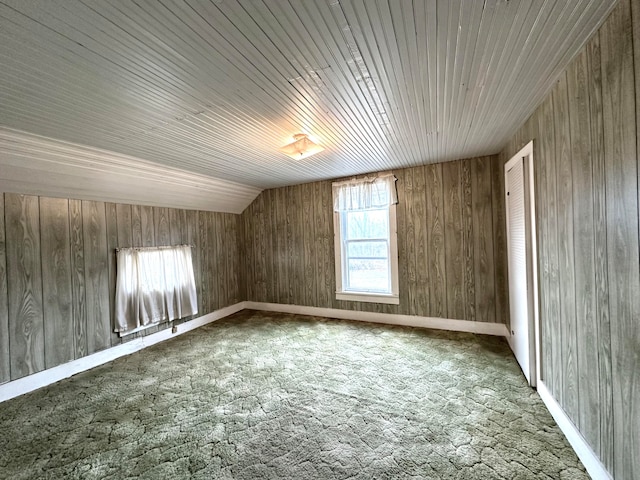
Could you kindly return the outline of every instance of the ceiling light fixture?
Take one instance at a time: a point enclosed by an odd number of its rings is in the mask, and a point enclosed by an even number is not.
[[[303,133],[298,133],[293,136],[294,140],[295,141],[281,148],[279,150],[295,160],[301,160],[324,150],[324,148],[310,140],[307,134]]]

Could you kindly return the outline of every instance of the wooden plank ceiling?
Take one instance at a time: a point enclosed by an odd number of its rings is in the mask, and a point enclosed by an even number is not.
[[[613,0],[196,0],[0,0],[0,126],[130,156],[165,167],[263,189],[349,175],[497,153],[543,98],[561,72],[615,4]],[[300,131],[310,133],[326,150],[303,161],[294,161],[277,151]]]

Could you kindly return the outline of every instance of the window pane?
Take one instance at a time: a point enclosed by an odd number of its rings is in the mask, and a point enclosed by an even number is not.
[[[388,243],[385,241],[379,241],[377,242],[371,241],[348,242],[348,258],[359,257],[371,257],[383,259],[387,259],[388,255]]]
[[[388,238],[389,233],[388,218],[388,209],[381,209],[379,210],[366,210],[346,212],[347,235],[347,239]]]
[[[348,290],[368,292],[390,292],[389,269],[389,265],[387,260],[372,260],[348,259],[348,283],[347,288]]]

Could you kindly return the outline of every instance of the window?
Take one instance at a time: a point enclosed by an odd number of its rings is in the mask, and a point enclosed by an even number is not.
[[[173,246],[171,247],[124,248],[117,250],[117,273],[115,307],[115,330],[122,336],[160,322],[181,318],[197,313],[197,298],[190,246]]]
[[[376,177],[333,183],[336,266],[336,299],[345,300],[398,304],[398,266],[396,222],[396,206],[397,200],[394,175],[389,174]]]

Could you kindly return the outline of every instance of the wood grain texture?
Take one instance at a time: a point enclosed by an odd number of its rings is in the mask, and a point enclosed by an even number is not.
[[[0,384],[10,380],[9,319],[9,314],[7,284],[6,255],[5,228],[5,205],[4,194],[0,192]]]
[[[579,426],[585,437],[599,452],[600,417],[598,409],[600,382],[598,364],[598,346],[599,340],[596,319],[595,291],[594,206],[593,168],[591,153],[591,128],[589,114],[589,102],[587,52],[585,49],[576,59],[567,72],[570,126],[573,218],[573,246],[575,257],[581,260],[575,262],[575,297],[577,389]]]
[[[198,211],[198,228],[200,259],[200,273],[201,283],[200,300],[201,304],[199,309],[202,315],[210,312],[211,284],[211,279],[209,275],[209,264],[212,253],[209,244],[209,238],[208,234],[209,226],[207,221],[208,217],[208,212]]]
[[[472,161],[470,166],[472,189],[472,199],[473,209],[465,213],[464,218],[471,218],[471,232],[467,241],[473,241],[473,258],[467,258],[465,264],[472,262],[472,266],[468,266],[465,272],[465,276],[474,276],[474,282],[465,280],[466,285],[475,284],[474,290],[468,292],[469,298],[464,305],[475,305],[475,320],[486,322],[496,322],[495,304],[494,234],[492,212],[492,202],[491,157],[482,157]],[[471,293],[475,293],[475,297],[471,297]]]
[[[446,279],[446,286],[447,304],[446,317],[454,319],[464,319],[464,296],[463,292],[464,284],[464,249],[462,231],[462,206],[461,177],[461,165],[459,161],[443,163],[444,211],[444,223]]]
[[[444,189],[441,164],[425,166],[426,191],[427,243],[429,250],[428,266],[429,290],[429,307],[427,311],[432,317],[446,317],[447,295],[446,288],[447,280],[445,259],[446,255],[444,229]]]
[[[547,207],[549,215],[546,220],[548,233],[546,257],[548,261],[548,314],[547,319],[551,342],[550,348],[551,352],[551,366],[550,371],[552,375],[548,387],[562,405],[564,397],[562,389],[562,345],[560,307],[560,292],[558,272],[559,267],[558,248],[557,201],[557,187],[556,148],[554,102],[551,101],[549,108],[545,113],[544,124],[550,131],[546,138],[548,151],[547,164],[549,173],[546,177],[546,195]]]
[[[397,215],[400,305],[392,305],[336,300],[333,218],[331,180],[264,191],[248,208],[243,216],[248,237],[243,244],[256,243],[247,256],[256,258],[247,271],[249,300],[278,302],[280,298],[293,304],[366,311],[450,318],[449,305],[457,318],[474,320],[478,305],[482,304],[484,321],[495,322],[496,271],[493,266],[494,250],[494,212],[502,207],[502,203],[493,206],[494,189],[493,166],[497,156],[396,170],[398,196]],[[445,193],[443,170],[447,170],[447,193],[453,192],[453,207]],[[482,255],[482,271],[478,272],[473,257]],[[483,235],[479,248],[474,244],[475,229]],[[266,295],[259,291],[262,278],[268,286]],[[474,172],[479,167],[481,181],[474,180]]]
[[[501,156],[504,160],[513,155],[518,144],[537,125],[538,148],[534,142],[538,237],[540,302],[543,380],[614,478],[632,478],[639,471],[638,456],[630,453],[640,451],[640,324],[640,240],[638,220],[640,199],[638,153],[640,108],[637,101],[640,84],[640,66],[633,60],[639,58],[640,6],[637,1],[621,0],[605,23],[571,64],[559,84],[508,144]]]
[[[598,33],[587,47],[589,67],[589,108],[591,151],[593,165],[594,209],[595,299],[596,328],[598,341],[597,348],[599,391],[598,410],[600,421],[599,442],[594,445],[604,465],[612,472],[613,466],[613,425],[611,345],[611,332],[609,312],[609,290],[607,253],[606,190],[603,113],[602,96],[602,79],[600,42]]]
[[[111,343],[110,335],[111,331],[109,308],[109,274],[107,244],[106,215],[105,202],[82,201],[82,211],[84,243],[85,292],[86,296],[87,330],[87,353],[91,354],[109,347]]]
[[[413,247],[416,276],[415,288],[417,289],[413,296],[415,300],[414,306],[416,312],[423,312],[428,310],[429,302],[429,277],[427,244],[426,233],[427,229],[426,222],[426,183],[424,167],[420,166],[411,169],[414,173],[414,208],[413,212],[414,228],[414,242]]]
[[[506,234],[506,224],[504,198],[504,183],[503,162],[500,157],[494,156],[491,161],[491,183],[493,240],[494,250],[493,254],[495,267],[494,268],[495,275],[494,290],[496,323],[510,324],[509,319],[509,313],[507,275]],[[534,148],[538,147],[536,142]]]
[[[313,184],[309,183],[301,185],[301,201],[302,223],[303,236],[302,240],[303,266],[303,273],[302,284],[303,292],[301,300],[303,305],[314,306],[317,302],[317,280],[315,272],[315,266],[316,254],[314,246],[315,240],[315,229],[316,223],[314,215],[314,197]]]
[[[171,245],[171,231],[169,215],[169,208],[153,207],[153,225],[155,241],[155,246],[166,246]]]
[[[194,276],[196,284],[196,291],[198,302],[198,315],[196,316],[202,315],[202,301],[201,297],[202,293],[202,281],[200,263],[202,247],[199,243],[199,231],[198,212],[194,210],[187,210],[185,213],[185,226],[184,226],[186,235],[185,242],[190,245],[193,245],[192,252],[192,257]]]
[[[74,359],[74,329],[72,311],[73,297],[71,279],[71,259],[70,240],[69,203],[68,199],[63,199],[40,197],[39,202],[42,269],[43,309],[45,343],[45,368],[51,368]]]
[[[155,239],[155,233],[156,229],[154,225],[154,208],[149,206],[139,206],[140,222],[140,235],[141,244],[135,246],[141,246],[148,247],[157,245]]]
[[[72,293],[73,299],[72,310],[74,338],[75,359],[80,358],[87,355],[88,344],[87,341],[87,323],[86,300],[85,275],[84,240],[82,206],[82,202],[78,200],[69,200],[70,240],[71,266]]]
[[[133,240],[132,205],[122,204],[116,204],[117,238],[117,248],[124,248],[134,246]]]
[[[556,217],[557,223],[558,272],[560,319],[562,369],[564,373],[562,381],[563,408],[574,418],[578,417],[577,377],[576,316],[575,305],[576,299],[574,266],[573,203],[572,158],[570,132],[570,121],[568,107],[567,78],[566,72],[560,79],[552,94],[555,122],[556,153],[557,203]]]
[[[554,154],[554,132],[547,122],[553,121],[551,96],[539,107],[537,115],[539,122],[540,135],[538,145],[539,158],[534,161],[537,191],[537,208],[538,216],[537,220],[538,238],[538,263],[540,315],[541,359],[541,377],[547,386],[551,388],[554,372],[558,372],[553,360],[553,345],[552,336],[554,332],[551,317],[551,288],[550,280],[551,276],[549,260],[550,239],[549,218],[556,213],[550,211],[547,192],[548,176],[556,174],[548,168],[549,156]]]
[[[636,114],[635,107],[630,100],[635,96],[631,14],[631,4],[629,0],[621,0],[600,31],[603,103],[604,147],[606,162],[607,251],[609,280],[609,304],[611,323],[611,340],[612,370],[613,404],[614,458],[613,474],[617,478],[633,478],[640,470],[640,456],[629,452],[640,452],[640,342],[640,269],[638,227],[638,172]]]
[[[209,219],[213,236],[213,244],[212,248],[215,253],[212,257],[213,261],[210,265],[209,275],[215,281],[215,288],[211,288],[214,293],[214,301],[211,308],[215,310],[219,308],[226,302],[228,272],[226,271],[225,254],[223,250],[225,246],[225,241],[224,220],[222,214],[210,212]],[[219,275],[214,275],[213,272],[219,272]]]
[[[464,319],[469,320],[489,321],[482,318],[482,312],[478,312],[476,307],[480,307],[478,300],[482,295],[476,296],[476,284],[475,277],[478,266],[486,267],[486,258],[481,259],[477,258],[476,246],[479,227],[477,220],[478,215],[473,216],[474,206],[484,210],[487,205],[479,205],[478,200],[483,197],[477,197],[478,188],[471,188],[474,180],[472,170],[476,168],[480,159],[473,161],[461,161],[461,190],[463,259],[464,271],[463,279]],[[494,296],[492,291],[490,302],[494,303]],[[486,239],[482,238],[483,244],[486,248]],[[483,287],[478,284],[478,291]],[[487,269],[483,268],[485,274]]]
[[[129,336],[121,338],[112,332],[116,277],[115,251],[116,247],[151,246],[157,242],[195,245],[192,252],[198,297],[201,303],[203,278],[207,285],[207,307],[211,308],[213,300],[221,302],[216,308],[236,303],[243,297],[240,285],[240,236],[238,215],[202,212],[204,240],[200,238],[199,215],[196,211],[161,209],[154,212],[153,207],[6,194],[7,204],[3,193],[0,204],[0,260],[11,259],[6,271],[11,273],[3,284],[8,287],[3,296],[0,287],[0,335],[3,327],[2,318],[6,319],[5,329],[9,329],[9,290],[12,295],[12,330],[0,340],[0,360],[5,356],[6,379],[0,378],[1,382],[60,364],[138,337],[145,336],[171,326],[169,321]],[[219,244],[215,240],[213,225],[218,227],[221,236]],[[210,295],[208,285],[223,289]],[[206,263],[202,270],[200,258],[206,254]],[[2,316],[2,297],[5,301],[6,314]],[[219,282],[213,276],[221,277]]]
[[[396,207],[397,221],[397,226],[398,232],[402,232],[407,231],[407,223],[409,219],[407,215],[406,187],[405,186],[404,170],[396,170],[394,173],[397,179],[396,184],[398,199],[398,203]],[[408,279],[408,273],[409,251],[407,245],[407,235],[398,235],[398,262],[399,278]],[[400,305],[409,305],[409,289],[407,285],[402,285],[399,289]]]
[[[404,285],[408,292],[408,303],[406,307],[409,312],[415,315],[419,308],[417,300],[417,264],[415,256],[416,248],[416,236],[415,232],[416,226],[416,204],[420,201],[414,193],[414,186],[415,168],[410,168],[403,171],[404,189],[404,196],[406,213],[405,228],[403,237],[405,246],[407,252],[412,252],[406,258],[406,276],[404,280]]]
[[[14,380],[45,369],[43,312],[42,299],[42,276],[40,256],[39,215],[38,197],[33,196],[19,195],[6,193],[5,198],[5,215],[9,317],[9,334],[11,379]]]
[[[105,203],[106,223],[107,247],[108,282],[109,292],[108,294],[110,318],[110,324],[109,322],[110,331],[111,345],[114,346],[121,343],[121,338],[115,331],[115,311],[116,273],[116,249],[119,247],[118,242],[118,231],[117,208],[116,204],[112,203]]]

